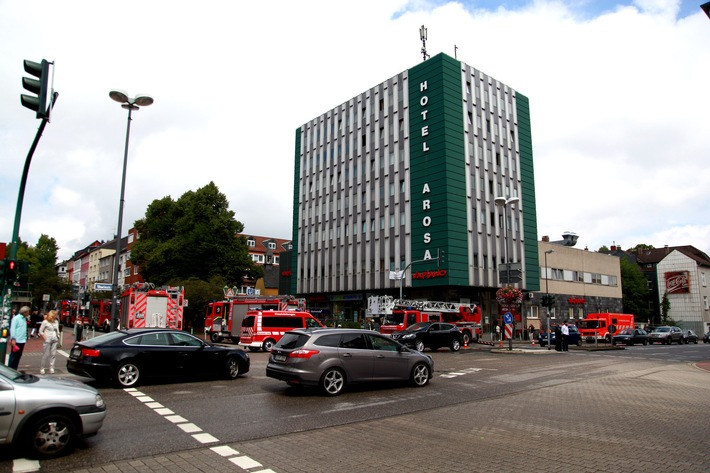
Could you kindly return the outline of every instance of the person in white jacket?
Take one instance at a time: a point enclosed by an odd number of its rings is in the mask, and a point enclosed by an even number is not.
[[[55,372],[54,366],[55,366],[57,347],[59,335],[59,325],[57,321],[57,310],[50,310],[41,325],[40,324],[39,334],[44,340],[40,374],[45,374],[45,368],[49,368],[49,373],[52,374]]]

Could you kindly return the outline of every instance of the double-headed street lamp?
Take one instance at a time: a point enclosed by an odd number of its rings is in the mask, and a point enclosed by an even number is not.
[[[504,253],[506,273],[506,285],[510,285],[510,267],[508,243],[507,207],[517,203],[521,200],[517,197],[511,197],[506,199],[505,197],[495,197],[495,205],[503,208],[504,226]],[[509,341],[509,350],[512,350],[512,335]]]
[[[118,218],[116,241],[116,250],[114,260],[112,294],[111,321],[111,330],[115,330],[118,323],[118,287],[120,266],[119,261],[121,250],[121,240],[126,174],[132,112],[142,106],[150,106],[154,101],[152,97],[145,95],[139,95],[134,98],[129,98],[125,92],[120,90],[111,90],[108,95],[115,101],[121,103],[123,108],[128,110],[127,127],[124,154]]]
[[[548,273],[547,256],[549,254],[554,253],[554,249],[550,249],[545,251],[544,255],[545,267],[545,291],[546,295],[545,300],[547,325],[547,330],[548,350],[551,350],[550,315],[550,307],[549,296],[548,281],[549,277]]]

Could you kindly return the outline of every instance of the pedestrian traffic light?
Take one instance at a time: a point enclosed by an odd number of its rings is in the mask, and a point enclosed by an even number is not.
[[[5,266],[5,280],[8,281],[14,281],[17,277],[17,261],[13,260],[8,260]]]
[[[48,97],[50,93],[49,88],[49,62],[43,59],[41,63],[37,63],[29,60],[24,60],[24,70],[38,79],[23,77],[22,82],[24,89],[37,95],[36,96],[23,94],[21,96],[21,102],[23,106],[36,112],[36,118],[41,119],[49,118],[49,102]]]

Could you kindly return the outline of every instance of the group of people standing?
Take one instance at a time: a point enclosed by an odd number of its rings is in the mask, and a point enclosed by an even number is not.
[[[58,314],[56,310],[50,310],[43,318],[39,325],[33,324],[29,337],[37,336],[43,338],[43,348],[40,374],[45,374],[47,369],[51,375],[55,372],[55,368],[56,354],[61,334],[58,319],[57,321]],[[10,354],[8,362],[8,366],[14,369],[18,369],[21,357],[28,339],[28,319],[31,323],[32,315],[28,306],[23,306],[16,315],[13,316],[10,327]]]

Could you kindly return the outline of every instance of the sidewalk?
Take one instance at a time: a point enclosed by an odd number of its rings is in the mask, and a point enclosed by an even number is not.
[[[41,363],[43,344],[42,338],[29,338],[24,348],[23,354],[20,360],[18,370],[33,374],[39,374]],[[74,334],[72,328],[64,327],[62,334],[62,341],[61,348],[58,348],[55,366],[55,375],[60,375],[65,377],[72,376],[66,369],[66,361],[68,357],[75,340]],[[7,364],[8,351],[5,362]],[[92,336],[90,331],[88,336]]]

